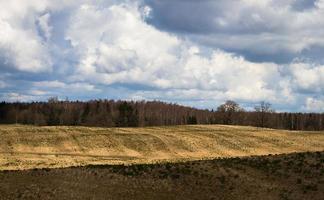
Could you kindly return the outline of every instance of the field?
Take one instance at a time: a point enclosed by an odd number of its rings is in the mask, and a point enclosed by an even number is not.
[[[250,127],[210,125],[133,128],[100,128],[78,127],[45,127],[14,125],[2,125],[0,129],[0,199],[144,199],[315,199],[324,199],[324,132],[305,132],[265,129]]]
[[[320,200],[324,199],[324,152],[314,152],[310,153],[296,153],[284,155],[261,156],[240,158],[229,158],[199,161],[190,161],[182,163],[146,164],[140,164],[127,166],[117,165],[90,166],[59,169],[45,169],[14,171],[0,171],[0,199],[68,199],[136,199],[140,200],[151,199],[157,200],[168,199],[186,200],[191,199],[203,200],[218,199],[245,199],[254,200],[282,199],[301,200],[305,199]]]
[[[45,127],[14,125],[4,125],[0,127],[0,170],[15,170],[41,168],[56,168],[74,166],[113,164],[143,164],[169,161],[174,162],[210,159],[222,157],[230,157],[275,154],[310,151],[324,151],[324,132],[306,132],[288,131],[235,126],[208,125],[157,127],[135,128],[99,128],[77,127]]]

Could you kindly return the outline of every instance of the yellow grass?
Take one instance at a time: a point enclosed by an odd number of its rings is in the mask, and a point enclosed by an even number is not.
[[[58,167],[77,166],[91,164],[122,164],[145,163],[168,161],[195,160],[222,157],[261,155],[297,152],[310,151],[324,151],[324,132],[310,132],[288,131],[236,126],[206,125],[159,127],[135,128],[104,128],[70,127],[65,126],[57,127],[44,127],[13,125],[4,125],[0,127],[0,170],[9,170],[52,167]]]

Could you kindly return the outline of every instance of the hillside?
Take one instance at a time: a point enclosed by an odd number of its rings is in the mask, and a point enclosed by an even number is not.
[[[120,164],[147,163],[161,161],[177,161],[206,159],[218,157],[230,157],[256,155],[262,155],[309,151],[324,151],[324,132],[310,132],[288,131],[235,126],[207,125],[180,126],[162,127],[130,128],[99,128],[77,127],[46,127],[11,125],[2,125],[0,128],[0,170],[9,170],[39,168],[51,168],[73,166],[79,166],[91,164]]]
[[[182,163],[167,163],[150,165],[112,166],[107,165],[101,166],[74,167],[61,169],[46,169],[15,171],[0,171],[0,199],[38,199],[42,200],[47,199],[122,199],[147,200],[169,199],[186,200],[191,199],[204,200],[219,199],[226,200],[242,199],[257,200],[283,200],[287,199],[300,200],[310,199],[315,200],[324,200],[324,152],[313,152],[311,153],[298,153],[267,156],[259,156],[239,158],[232,158],[186,162]]]

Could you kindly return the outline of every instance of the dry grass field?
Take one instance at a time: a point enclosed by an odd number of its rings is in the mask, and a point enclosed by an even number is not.
[[[74,166],[79,166],[101,164],[140,164],[170,161],[171,162],[209,159],[221,157],[233,157],[242,156],[275,154],[310,151],[324,151],[324,132],[308,132],[265,129],[250,127],[232,126],[208,125],[132,128],[100,128],[78,127],[45,127],[14,125],[2,125],[0,128],[0,170],[12,170],[42,168],[56,168]]]

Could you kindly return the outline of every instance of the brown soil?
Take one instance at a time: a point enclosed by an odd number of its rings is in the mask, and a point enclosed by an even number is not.
[[[40,169],[16,171],[0,171],[0,199],[101,199],[177,199],[181,200],[196,199],[296,199],[305,199],[320,200],[324,199],[324,152],[298,153],[280,155],[258,156],[242,158],[228,158],[212,160],[186,162],[181,163],[146,164],[126,166],[120,165],[111,166],[107,165],[76,167],[61,169]]]

